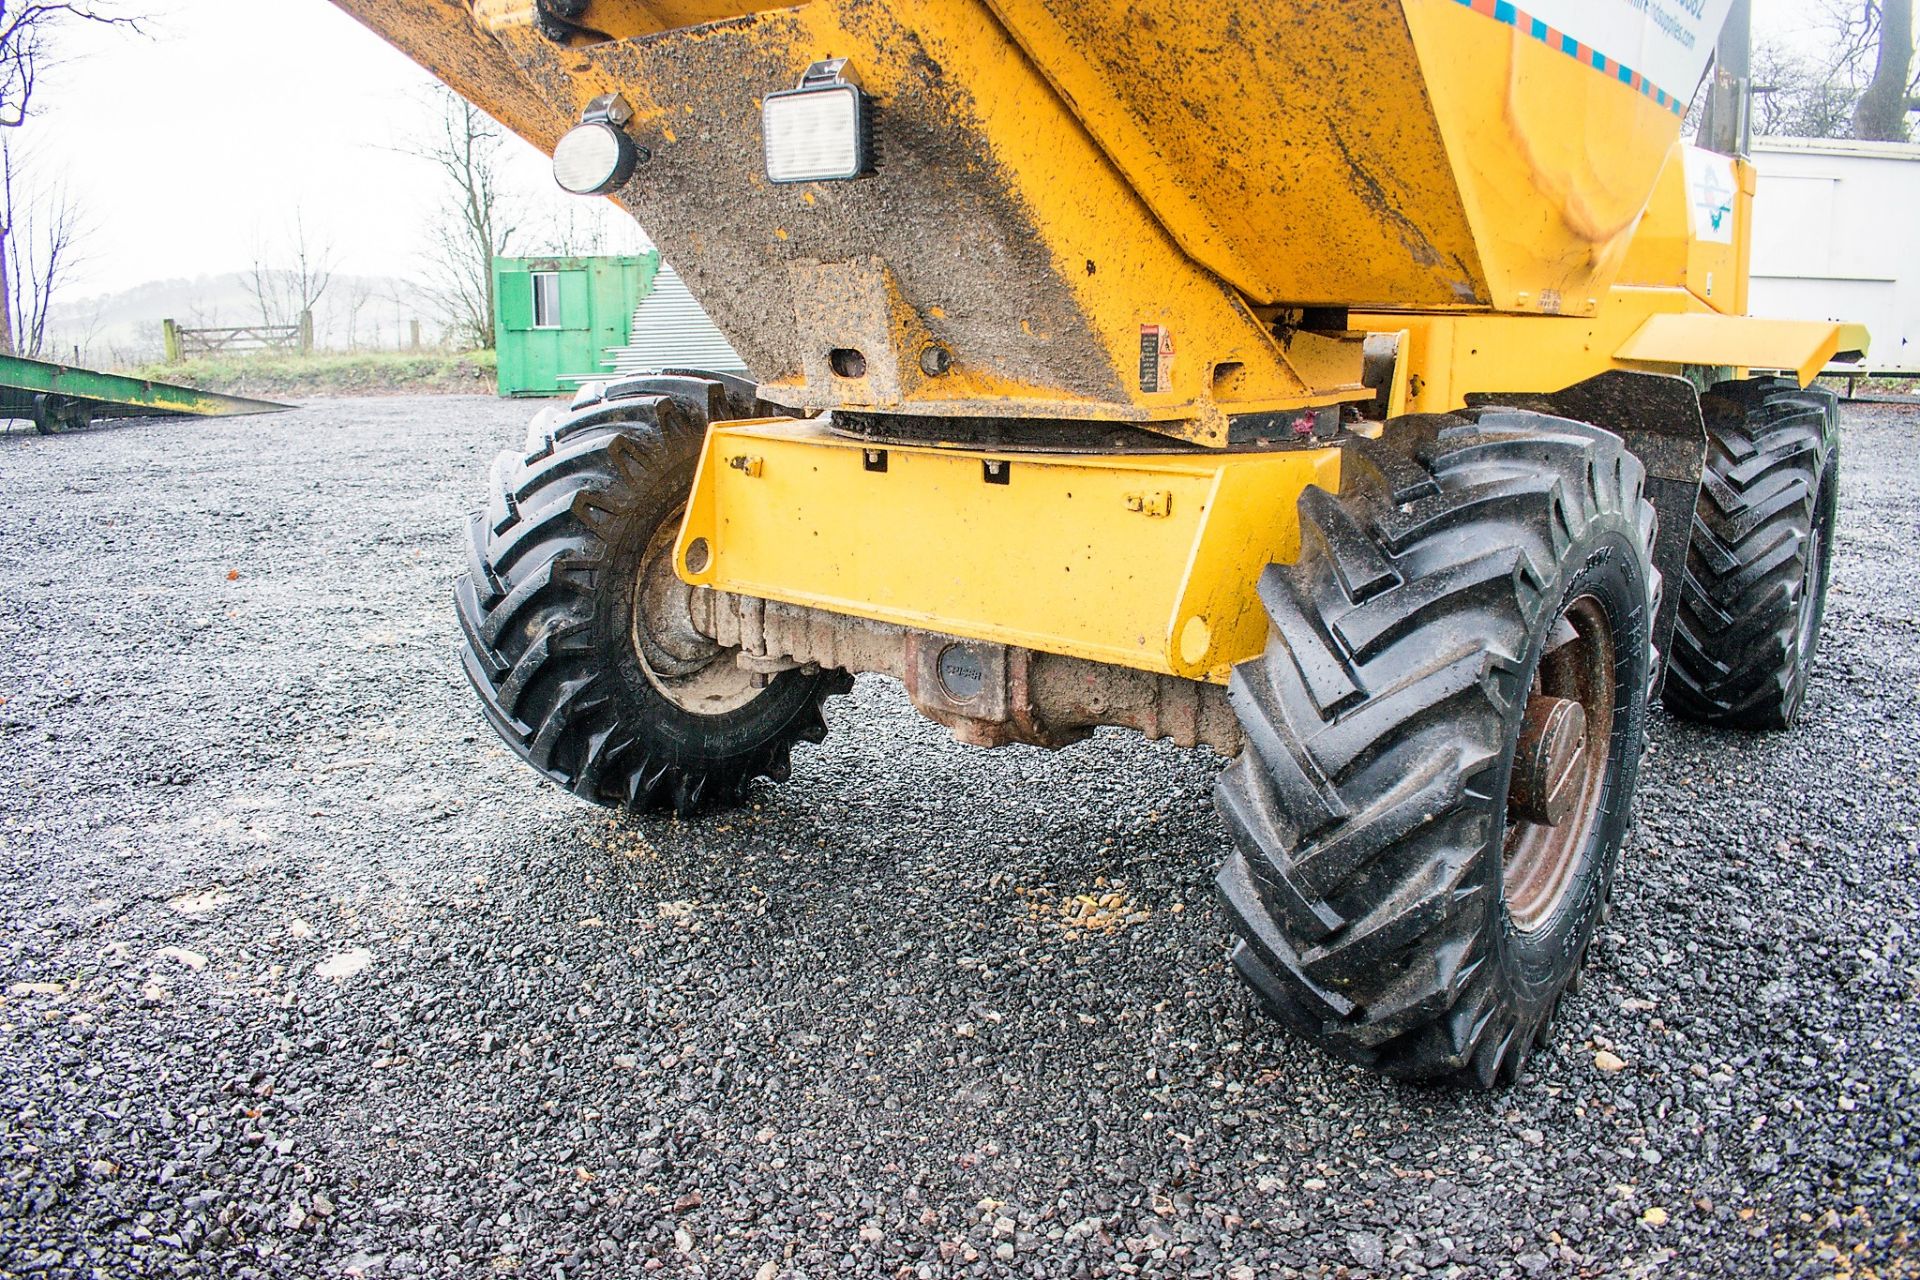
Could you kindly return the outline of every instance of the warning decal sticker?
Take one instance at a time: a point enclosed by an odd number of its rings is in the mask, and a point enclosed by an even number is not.
[[[1139,387],[1141,391],[1151,393],[1170,391],[1174,353],[1173,337],[1169,328],[1159,325],[1142,325],[1140,331]]]

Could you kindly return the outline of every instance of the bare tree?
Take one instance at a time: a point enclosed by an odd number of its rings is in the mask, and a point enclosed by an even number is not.
[[[70,345],[75,365],[88,363],[99,346],[106,326],[108,295],[97,295],[83,309],[70,309],[62,327],[59,344],[63,348]]]
[[[5,316],[5,351],[37,358],[46,346],[49,317],[56,294],[66,284],[79,262],[79,243],[85,229],[81,211],[63,187],[33,188],[21,177],[17,145],[0,140],[0,270],[0,316]]]
[[[220,327],[222,322],[221,310],[217,304],[202,297],[195,297],[186,307],[186,318],[189,322],[188,327],[197,328]]]
[[[326,293],[333,279],[334,250],[331,241],[311,238],[305,229],[303,214],[296,209],[289,231],[280,245],[272,249],[257,247],[248,283],[264,325],[289,325],[297,322],[302,313],[312,312]],[[272,258],[286,265],[269,265]]]
[[[363,313],[374,300],[374,290],[370,282],[360,277],[349,277],[345,283],[345,295],[343,305],[346,349],[350,352],[360,350],[360,327]],[[376,325],[374,345],[378,345],[377,329]]]
[[[1756,128],[1762,135],[1902,140],[1908,136],[1906,118],[1920,85],[1914,74],[1913,0],[1824,0],[1811,41],[1763,44],[1755,50]]]
[[[257,240],[247,282],[262,324],[268,326],[285,323],[279,319],[280,292],[275,269],[268,264],[269,251],[263,242]]]
[[[1755,46],[1752,75],[1755,84],[1754,131],[1761,136],[1824,138],[1843,137],[1850,131],[1858,89],[1844,82],[1840,70],[1824,61],[1816,61],[1780,43],[1768,41]]]
[[[496,304],[493,287],[492,259],[507,252],[515,233],[502,188],[501,166],[505,135],[493,121],[470,103],[447,90],[440,90],[442,110],[438,130],[424,142],[405,151],[436,166],[444,180],[445,200],[442,215],[428,232],[433,279],[428,287],[450,331],[474,347],[489,348],[494,344]]]
[[[577,197],[571,197],[558,216],[546,222],[544,241],[534,251],[560,257],[578,257],[599,255],[607,252],[608,239],[604,225],[600,220],[580,208]]]
[[[27,121],[42,76],[54,61],[52,41],[61,27],[81,22],[139,30],[138,18],[117,12],[100,0],[0,0],[0,129],[17,129]],[[15,242],[17,221],[10,197],[5,223],[0,225],[0,352],[13,353],[20,347],[19,330],[30,322],[15,307],[19,292],[15,284],[24,274],[14,261],[24,249]],[[42,215],[42,235],[51,235],[63,245],[77,230],[77,224],[60,229],[61,218]],[[59,281],[58,252],[51,268],[45,260],[23,271],[27,279],[51,269],[50,285]],[[14,175],[14,157],[9,152],[6,179],[11,192]],[[45,315],[39,316],[36,342],[44,340]]]
[[[81,22],[139,30],[139,18],[116,12],[111,5],[93,0],[8,0],[0,5],[0,128],[17,128],[26,122],[42,75],[53,61],[52,41],[61,27]]]
[[[1913,80],[1914,48],[1913,0],[1870,0],[1866,8],[1870,14],[1877,9],[1878,32],[1875,74],[1859,99],[1853,118],[1854,137],[1862,140],[1904,142],[1908,137],[1907,116],[1913,102],[1915,85]]]

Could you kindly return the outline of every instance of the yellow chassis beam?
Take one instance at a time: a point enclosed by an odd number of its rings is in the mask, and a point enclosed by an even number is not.
[[[1126,454],[996,453],[942,446],[878,446],[837,434],[817,422],[781,418],[727,424],[711,430],[679,540],[679,573],[692,584],[922,630],[1222,684],[1232,665],[1261,653],[1269,629],[1255,589],[1263,568],[1298,557],[1298,499],[1309,485],[1339,492],[1339,450],[1326,447],[1263,453],[1221,451]],[[1397,335],[1397,376],[1386,392],[1391,414],[1455,411],[1469,393],[1558,392],[1606,368],[1675,373],[1690,365],[1788,369],[1806,381],[1836,354],[1866,342],[1856,327],[1712,315],[1678,290],[1621,289],[1591,317],[1355,315],[1355,328]]]
[[[1714,314],[1654,315],[1616,353],[1616,359],[1631,363],[1656,364],[1662,362],[1709,366],[1730,366],[1791,372],[1804,388],[1838,357],[1863,358],[1871,341],[1863,325],[1839,323],[1766,319]]]
[[[1677,374],[1692,366],[1791,372],[1805,385],[1836,357],[1865,350],[1869,337],[1859,325],[1769,319],[1713,313],[1683,289],[1622,287],[1611,291],[1592,316],[1458,315],[1383,312],[1352,314],[1351,325],[1366,332],[1401,335],[1389,413],[1446,413],[1463,407],[1469,394],[1556,393],[1610,369]]]
[[[1266,565],[1295,560],[1299,551],[1298,497],[1310,485],[1338,491],[1340,455],[1333,447],[1264,453],[1060,454],[873,445],[839,436],[813,422],[771,418],[726,424],[710,431],[675,552],[681,577],[696,585],[952,635],[1225,684],[1231,665],[1263,651],[1268,625],[1254,589]]]

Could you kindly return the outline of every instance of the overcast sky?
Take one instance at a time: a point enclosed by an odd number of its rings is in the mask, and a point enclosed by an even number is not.
[[[40,172],[58,171],[84,205],[93,227],[84,270],[68,297],[112,292],[151,280],[245,270],[260,244],[282,236],[297,209],[314,237],[332,242],[339,270],[372,275],[417,276],[417,258],[437,197],[436,179],[424,164],[394,149],[434,123],[428,75],[324,0],[124,0],[124,6],[155,15],[147,38],[76,26],[65,39],[69,60],[43,91],[43,112],[25,131]],[[1762,31],[1784,36],[1810,21],[1805,0],[1756,0]],[[558,203],[544,160],[516,141],[512,175],[520,189]]]
[[[418,276],[417,258],[442,190],[429,165],[396,150],[435,125],[432,78],[325,0],[123,0],[122,7],[155,15],[147,37],[76,26],[64,35],[65,61],[24,133],[38,173],[58,172],[84,206],[91,225],[85,271],[73,294],[110,292],[149,280],[245,270],[261,243],[284,242],[296,210],[313,238],[332,242],[339,270],[377,275]],[[563,211],[568,199],[553,187],[545,159],[513,139],[510,171],[516,186]],[[603,201],[583,201],[580,207],[625,218]]]

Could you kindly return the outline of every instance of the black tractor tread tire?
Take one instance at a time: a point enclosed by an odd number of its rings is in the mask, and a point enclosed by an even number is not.
[[[670,810],[682,816],[740,801],[757,778],[786,781],[793,744],[825,740],[825,698],[850,689],[850,677],[839,671],[781,673],[754,702],[773,714],[744,745],[736,737],[715,753],[652,733],[617,686],[619,677],[595,636],[599,612],[606,608],[604,582],[622,516],[662,483],[689,483],[708,424],[676,386],[652,395],[645,379],[624,382],[617,397],[598,396],[577,408],[550,407],[535,418],[523,450],[502,452],[492,463],[487,503],[467,520],[467,571],[455,580],[454,599],[463,634],[457,650],[490,724],[515,753],[543,775],[588,801],[646,812]]]
[[[1643,467],[1615,436],[1590,426],[1518,411],[1491,411],[1397,420],[1384,438],[1345,447],[1340,497],[1312,488],[1299,501],[1303,547],[1295,564],[1269,566],[1258,585],[1274,635],[1265,655],[1236,667],[1229,688],[1247,737],[1244,750],[1220,777],[1215,796],[1236,847],[1216,879],[1237,939],[1232,958],[1241,975],[1288,1028],[1336,1055],[1398,1078],[1460,1078],[1488,1086],[1515,1078],[1558,1001],[1518,1012],[1503,1006],[1485,938],[1490,914],[1502,908],[1479,863],[1493,823],[1502,820],[1506,732],[1529,692],[1528,659],[1560,558],[1599,519],[1638,544],[1651,619],[1659,585],[1651,562],[1654,510],[1643,498]],[[1610,891],[1611,861],[1597,894]]]
[[[1785,730],[1798,716],[1818,639],[1832,552],[1839,452],[1837,396],[1784,378],[1760,377],[1718,384],[1702,398],[1710,437],[1675,629],[1664,702],[1674,713],[1707,725],[1748,730]],[[1820,556],[1811,599],[1805,598],[1808,553]],[[1803,609],[1814,610],[1810,628],[1803,630]]]

